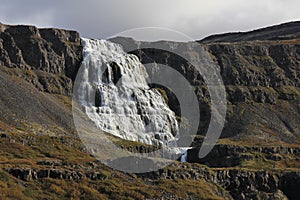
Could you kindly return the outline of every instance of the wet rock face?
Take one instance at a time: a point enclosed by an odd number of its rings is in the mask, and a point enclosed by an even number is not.
[[[54,29],[39,29],[33,26],[9,26],[0,24],[0,65],[12,68],[9,72],[22,77],[25,74],[13,69],[21,69],[25,71],[30,70],[31,77],[27,77],[28,81],[34,84],[39,89],[51,93],[58,93],[67,94],[71,92],[72,86],[72,80],[74,80],[82,59],[82,48],[80,42],[80,37],[78,33],[74,31],[70,31]]]

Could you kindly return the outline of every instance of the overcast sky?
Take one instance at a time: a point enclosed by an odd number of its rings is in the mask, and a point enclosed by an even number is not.
[[[104,39],[118,33],[129,29],[145,27],[161,27],[175,30],[183,33],[194,39],[200,39],[211,34],[238,31],[245,31],[289,21],[300,20],[300,0],[51,0],[0,0],[0,22],[8,24],[31,24],[41,27],[55,27],[76,30],[80,32],[83,37],[100,38]]]

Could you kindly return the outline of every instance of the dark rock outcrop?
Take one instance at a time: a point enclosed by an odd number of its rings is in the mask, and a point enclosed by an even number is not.
[[[173,164],[169,167],[155,172],[137,175],[146,180],[149,179],[153,180],[164,179],[170,179],[175,180],[180,179],[184,180],[188,179],[199,180],[204,180],[210,183],[219,185],[229,192],[229,193],[233,199],[275,199],[279,200],[284,199],[297,199],[298,192],[296,189],[299,178],[299,173],[295,172],[288,172],[283,174],[264,171],[251,171],[232,169],[220,169],[212,171],[203,166],[190,164],[182,165]],[[292,180],[296,181],[294,186]]]
[[[297,161],[298,158],[296,157],[300,155],[300,148],[292,147],[283,147],[285,146],[279,147],[256,147],[231,145],[217,144],[208,155],[204,158],[200,159],[198,155],[200,148],[197,144],[195,148],[188,150],[187,162],[204,164],[210,167],[214,167],[218,168],[225,167],[232,167],[241,166],[242,162],[251,160],[253,161],[258,158],[267,160],[278,161],[285,160],[285,157],[292,161],[292,156],[294,161]]]
[[[0,24],[0,65],[10,68],[13,68],[4,70],[11,74],[23,77],[39,89],[51,93],[66,94],[70,94],[72,90],[72,80],[74,80],[78,69],[82,60],[82,47],[80,41],[80,37],[77,32],[57,29],[39,29],[33,26],[11,26]]]
[[[222,133],[221,137],[226,138],[247,139],[251,136],[257,140],[280,141],[291,143],[299,142],[300,134],[300,114],[299,116],[300,88],[300,22],[294,22],[242,34],[238,37],[234,34],[228,34],[224,40],[221,36],[216,36],[199,42],[209,53],[213,61],[218,65],[222,79],[226,88],[228,105],[225,128]],[[211,117],[210,96],[203,78],[199,72],[184,59],[169,52],[159,49],[139,49],[138,46],[151,46],[150,42],[137,42],[129,38],[122,38],[118,37],[110,40],[124,45],[125,49],[138,56],[143,63],[157,63],[170,66],[182,74],[194,88],[196,94],[199,100],[200,123],[198,131],[198,134],[205,134]],[[162,42],[152,43],[161,46],[165,46],[182,50],[183,54],[188,55],[186,51],[193,48],[192,44],[160,41]]]
[[[220,67],[223,80],[226,85],[239,85],[251,87],[255,87],[259,86],[268,87],[290,86],[299,87],[300,83],[299,61],[300,47],[300,41],[292,41],[288,42],[276,41],[270,42],[248,42],[226,43],[211,43],[206,44],[209,51],[214,56]]]
[[[216,179],[219,184],[227,190],[229,190],[231,195],[235,199],[281,199],[286,198],[284,194],[279,186],[279,179],[278,175],[272,174],[268,172],[264,171],[259,171],[255,172],[239,170],[221,170],[216,172]]]
[[[300,182],[300,172],[290,172],[283,175],[280,180],[280,187],[282,190],[286,195],[289,199],[298,199],[300,194],[299,188]]]
[[[46,178],[59,179],[70,180],[79,181],[83,179],[84,178],[88,178],[92,180],[103,180],[107,178],[104,174],[97,172],[92,171],[85,173],[85,174],[78,170],[79,171],[73,171],[65,169],[39,169],[41,170],[25,168],[27,169],[17,168],[13,168],[11,169],[7,169],[8,173],[14,176],[15,177],[20,179],[24,181],[29,181]]]

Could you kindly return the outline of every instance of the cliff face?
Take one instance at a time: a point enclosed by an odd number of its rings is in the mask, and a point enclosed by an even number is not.
[[[156,172],[133,175],[121,173],[99,164],[86,150],[77,138],[72,119],[70,95],[72,91],[72,83],[82,60],[82,48],[78,32],[55,29],[40,29],[30,26],[16,26],[0,25],[0,192],[0,198],[33,199],[41,197],[67,199],[80,197],[90,199],[120,199],[125,196],[134,199],[258,199],[296,199],[300,196],[298,190],[299,180],[300,94],[300,50],[299,21],[251,32],[213,36],[198,42],[209,52],[212,59],[218,64],[227,92],[228,108],[225,127],[220,142],[206,158],[198,159],[197,155],[210,118],[210,96],[203,80],[196,70],[183,60],[161,51],[133,51],[144,63],[155,62],[171,66],[185,76],[193,86],[199,99],[201,118],[198,134],[192,145],[194,149],[189,150],[187,161],[201,164],[178,163]],[[148,152],[149,148],[137,143],[118,141],[121,147],[134,152]],[[178,101],[169,91],[165,91],[171,109],[180,115]],[[137,47],[137,42],[124,38],[114,38],[115,42]],[[161,42],[171,47],[182,45],[183,49],[191,48],[187,43]],[[21,192],[12,195],[1,190],[11,191],[12,184]]]
[[[300,123],[299,109],[300,93],[300,56],[299,21],[245,33],[231,34],[212,36],[200,41],[220,68],[222,78],[226,87],[228,104],[227,121],[221,137],[242,138],[254,140],[271,141],[283,141],[293,143],[299,141]],[[72,83],[82,60],[82,48],[78,32],[55,29],[41,29],[31,26],[11,26],[0,24],[0,63],[2,72],[23,79],[32,84],[40,91],[44,91],[53,94],[70,94],[72,90]],[[198,133],[204,134],[210,119],[209,96],[202,78],[195,70],[181,59],[170,55],[166,52],[153,51],[149,52],[132,51],[144,62],[156,62],[172,66],[187,78],[194,87],[200,101],[201,123]],[[115,38],[113,41],[130,46],[137,46],[135,41],[124,38]],[[180,113],[178,102],[170,95],[170,107],[174,109],[175,113]],[[175,46],[184,46],[184,49],[189,48],[188,44],[169,42],[160,42],[164,45]]]
[[[300,40],[289,40],[287,41],[269,41],[271,42],[263,41],[243,42],[229,43],[218,43],[206,44],[208,49],[216,59],[221,69],[222,76],[226,85],[258,86],[267,87],[292,86],[299,87],[300,83],[299,72]]]
[[[299,111],[300,91],[299,87],[300,67],[300,40],[284,40],[282,41],[261,41],[226,43],[218,43],[206,44],[206,48],[208,49],[220,66],[221,73],[224,82],[227,87],[227,96],[230,103],[228,107],[227,125],[224,130],[223,137],[235,137],[233,136],[243,137],[251,135],[265,140],[272,141],[280,140],[293,143],[299,141],[299,127],[300,121]]]
[[[9,125],[23,129],[36,129],[32,132],[42,132],[46,129],[50,129],[58,134],[74,132],[74,128],[71,111],[70,107],[65,106],[66,97],[57,98],[53,95],[70,95],[72,92],[72,79],[74,79],[79,68],[82,58],[82,48],[79,33],[72,31],[53,29],[39,29],[33,26],[11,26],[0,24],[0,77],[1,81],[0,88],[1,97],[0,98],[0,109],[1,111],[0,120]]]
[[[225,127],[222,133],[221,137],[263,143],[283,141],[289,143],[299,143],[300,134],[300,106],[300,42],[299,38],[300,28],[299,22],[294,22],[277,26],[246,33],[236,33],[217,36],[212,36],[199,42],[210,54],[211,57],[218,65],[222,79],[226,87],[228,108]],[[171,66],[182,74],[194,87],[196,93],[200,101],[201,123],[197,134],[205,134],[210,118],[210,96],[203,80],[197,71],[181,58],[173,55],[169,52],[164,52],[160,50],[154,50],[144,49],[131,52],[135,54],[145,63],[154,62]],[[114,38],[111,40],[125,45],[125,47],[136,48],[140,44],[128,38]],[[175,47],[183,49],[194,48],[187,43],[163,42],[162,40],[161,46],[166,45],[171,49]],[[176,102],[169,102],[175,108]],[[149,45],[145,41],[144,46]]]
[[[297,199],[299,192],[296,188],[296,184],[299,184],[300,172],[289,172],[285,174],[263,171],[249,171],[241,169],[230,170],[224,169],[216,169],[212,171],[208,169],[204,166],[187,164],[183,165],[172,164],[169,168],[146,174],[140,174],[139,176],[147,180],[167,179],[178,180],[189,180],[187,179],[203,180],[203,179],[212,184],[217,184],[229,191],[229,195],[224,191],[215,191],[225,198],[231,199],[270,199],[274,200],[287,199]]]
[[[82,60],[82,48],[78,32],[55,29],[41,29],[31,26],[11,26],[0,24],[0,65],[11,69],[2,69],[11,74],[24,78],[35,85],[39,90],[51,93],[66,94],[70,94],[72,87],[72,80],[75,76]]]

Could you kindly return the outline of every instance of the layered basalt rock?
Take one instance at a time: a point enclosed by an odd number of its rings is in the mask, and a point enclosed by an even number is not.
[[[300,117],[299,113],[300,91],[300,57],[299,22],[294,22],[246,33],[231,34],[212,36],[198,42],[209,54],[218,67],[226,89],[228,106],[225,127],[222,133],[221,137],[228,138],[245,139],[254,138],[261,141],[284,141],[290,143],[299,142],[300,137],[299,132]],[[170,66],[182,74],[192,85],[199,100],[199,110],[201,114],[198,134],[205,135],[210,119],[210,95],[201,74],[184,59],[170,52],[154,49],[139,49],[139,46],[152,46],[149,42],[137,42],[129,38],[113,38],[112,41],[117,42],[124,45],[126,50],[137,49],[131,52],[137,55],[143,63],[158,63]],[[170,49],[181,49],[184,56],[187,49],[191,49],[194,47],[189,43],[181,43],[160,41],[158,46],[164,46]],[[176,101],[169,101],[170,107],[176,107]]]
[[[11,26],[0,24],[0,65],[10,68],[8,69],[2,69],[11,74],[24,78],[36,86],[40,90],[51,93],[64,94],[70,94],[72,90],[72,80],[74,80],[82,59],[82,48],[79,33],[72,31],[57,29],[39,29],[33,26],[26,26],[22,25],[18,26]]]
[[[194,140],[192,147],[188,154],[187,161],[205,164],[210,167],[198,164],[178,163],[155,172],[134,175],[127,183],[142,179],[145,185],[151,185],[153,180],[202,180],[220,189],[213,192],[226,199],[296,199],[300,196],[298,188],[300,178],[299,169],[299,148],[298,148],[300,128],[300,88],[300,49],[299,22],[295,22],[247,33],[229,34],[209,37],[199,42],[209,53],[211,57],[218,65],[227,93],[228,108],[225,126],[221,137],[233,139],[232,143],[243,141],[249,145],[218,144],[205,159],[197,159],[201,141]],[[74,139],[57,139],[74,151],[87,151],[82,147],[74,147],[72,140],[77,141],[72,118],[70,98],[63,95],[69,95],[82,59],[82,49],[80,36],[77,32],[55,29],[41,29],[31,26],[11,26],[0,24],[0,108],[1,112],[0,119],[1,141],[9,140],[12,144],[16,142],[27,151],[36,151],[35,141],[40,135],[47,134],[51,127],[57,128],[51,134],[67,134]],[[80,182],[84,180],[106,180],[113,176],[100,172],[105,166],[93,167],[85,167],[65,164],[61,161],[49,161],[50,155],[44,153],[45,161],[33,162],[33,166],[26,164],[16,164],[19,158],[13,157],[13,165],[1,164],[3,169],[11,176],[16,177],[20,183],[32,182],[47,179],[53,179]],[[166,52],[157,52],[135,51],[134,53],[143,61],[150,62],[154,61],[171,66],[182,74],[193,86],[198,97],[202,120],[197,134],[204,135],[210,118],[210,96],[203,80],[197,71],[180,58],[171,56]],[[160,90],[169,106],[180,115],[180,106],[171,91],[164,91],[163,87],[153,86]],[[136,146],[122,147],[133,152],[142,153],[149,152],[149,148]],[[12,136],[27,132],[35,135],[19,142]],[[135,47],[136,41],[124,38],[113,41]],[[173,47],[177,45],[188,47],[186,43],[162,42]],[[11,160],[10,155],[3,154],[4,160]],[[256,144],[268,144],[268,146],[256,146]],[[280,165],[285,163],[289,168],[285,168]],[[118,68],[114,67],[114,71],[118,74]],[[270,147],[275,142],[277,147]],[[64,94],[59,97],[53,94]],[[43,146],[49,145],[47,140]],[[164,198],[174,198],[169,196]]]

